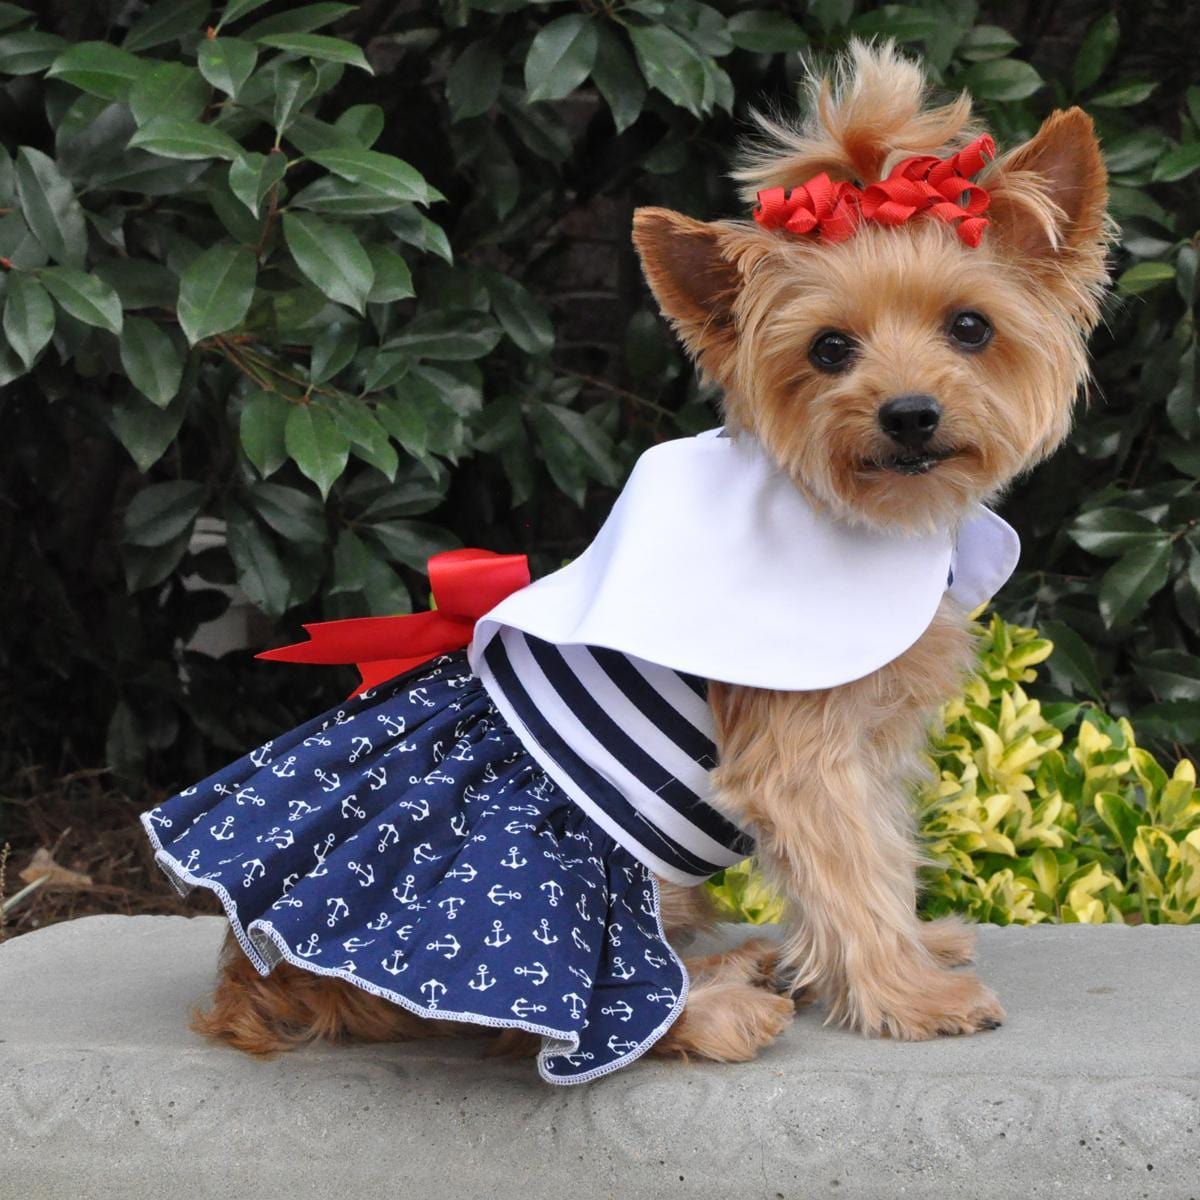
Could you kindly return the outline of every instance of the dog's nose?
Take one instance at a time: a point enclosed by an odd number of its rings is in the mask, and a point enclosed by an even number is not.
[[[930,441],[940,422],[941,409],[936,399],[928,394],[906,394],[891,399],[880,408],[878,415],[879,424],[885,434],[902,448],[913,450],[921,449]]]

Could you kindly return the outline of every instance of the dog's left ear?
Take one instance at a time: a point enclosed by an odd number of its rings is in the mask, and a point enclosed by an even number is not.
[[[741,275],[728,250],[729,231],[716,223],[705,223],[664,208],[640,208],[634,212],[633,239],[648,283],[664,315],[672,322],[689,352],[708,360],[703,364],[712,370],[714,358],[731,345],[733,338],[732,308],[741,284]]]
[[[1064,269],[1096,285],[1105,279],[1107,174],[1091,118],[1079,107],[1052,113],[1033,138],[997,162],[995,177],[984,182],[993,196],[988,215],[993,228],[988,232],[1035,273],[1061,279]]]

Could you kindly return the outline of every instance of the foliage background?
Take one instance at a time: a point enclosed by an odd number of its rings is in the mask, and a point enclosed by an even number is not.
[[[116,1],[0,9],[0,298],[3,305],[0,483],[0,779],[33,762],[55,771],[109,762],[124,778],[163,788],[184,782],[346,691],[335,673],[253,665],[244,654],[212,659],[183,649],[193,630],[227,603],[219,587],[237,581],[266,615],[260,637],[287,640],[305,619],[396,611],[425,604],[424,557],[458,542],[529,552],[539,573],[581,549],[634,458],[652,442],[712,425],[714,410],[653,310],[627,240],[634,206],[661,203],[705,218],[739,212],[724,173],[751,106],[791,103],[804,54],[834,51],[852,34],[897,37],[947,89],[970,88],[1003,145],[1030,135],[1051,107],[1080,102],[1096,117],[1112,173],[1120,287],[1094,345],[1097,387],[1068,447],[1014,491],[1003,510],[1025,538],[1024,569],[997,602],[1004,615],[1048,632],[1057,648],[1036,691],[1046,700],[1099,700],[1174,757],[1200,734],[1200,414],[1196,392],[1196,236],[1200,223],[1200,97],[1192,48],[1200,42],[1200,7],[1147,3],[996,4],[946,0],[883,6],[864,0],[702,4],[689,0],[412,0],[358,5]]]

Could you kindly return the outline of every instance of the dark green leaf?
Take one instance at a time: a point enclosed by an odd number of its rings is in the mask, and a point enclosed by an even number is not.
[[[159,407],[166,407],[178,393],[183,376],[184,358],[175,342],[166,331],[153,321],[143,317],[133,317],[125,320],[120,339],[120,353],[122,365],[131,383],[145,396]]]
[[[346,226],[331,224],[311,214],[286,212],[282,222],[286,242],[298,267],[329,298],[362,313],[374,281],[374,274],[370,258],[353,232]]]
[[[591,473],[602,482],[614,487],[620,482],[621,468],[615,458],[611,441],[599,426],[581,414],[558,404],[541,404],[536,409],[539,419],[539,430],[544,433],[547,427],[558,426],[580,449]]]
[[[10,347],[19,355],[28,370],[52,336],[55,324],[54,307],[44,287],[32,276],[14,272],[9,276],[3,316],[3,331]]]
[[[321,332],[313,342],[311,356],[309,376],[313,383],[322,383],[332,378],[348,365],[358,350],[360,342],[360,326],[354,322],[341,325],[331,324]]]
[[[356,67],[370,73],[374,73],[361,49],[352,43],[341,39],[308,33],[277,33],[264,35],[260,33],[254,36],[253,40],[270,47],[307,58],[340,63]]]
[[[327,497],[330,489],[346,468],[349,451],[349,440],[337,427],[329,413],[322,407],[312,403],[293,405],[285,426],[285,442],[288,453],[304,475],[316,484],[323,498]]]
[[[338,3],[316,3],[308,5],[296,6],[261,20],[243,31],[242,36],[253,41],[265,35],[281,33],[305,33],[324,27],[355,11],[357,5]]]
[[[699,116],[711,105],[705,106],[705,70],[701,58],[688,42],[672,30],[659,26],[631,26],[628,30],[641,71],[649,85],[663,94],[673,103],[685,108],[694,115]]]
[[[361,104],[351,106],[340,115],[334,123],[334,129],[345,135],[349,139],[364,148],[370,147],[382,134],[386,120],[383,110],[376,104]]]
[[[240,439],[243,450],[249,460],[263,477],[268,477],[280,468],[287,457],[284,431],[292,405],[277,393],[258,389],[247,396],[240,414]]]
[[[131,52],[145,51],[171,41],[180,39],[191,33],[201,31],[210,9],[209,0],[160,0],[148,9],[130,28],[123,42],[124,49]]]
[[[119,335],[122,327],[121,303],[116,292],[98,277],[64,267],[52,267],[41,270],[40,279],[53,298],[67,313],[86,324],[102,328]]]
[[[256,218],[260,215],[262,203],[270,191],[284,176],[287,164],[286,155],[279,151],[274,150],[266,155],[250,152],[245,154],[230,165],[228,179],[230,189]]]
[[[554,345],[554,328],[547,313],[530,295],[521,283],[497,273],[489,275],[487,284],[493,311],[505,332],[519,348],[529,354],[541,356],[550,353]]]
[[[1005,57],[1020,44],[1006,29],[991,25],[980,25],[969,30],[956,47],[958,55],[969,62],[982,62]]]
[[[160,117],[149,121],[136,132],[127,144],[131,148],[138,147],[167,158],[187,160],[199,160],[215,158],[233,161],[242,156],[242,149],[234,139],[214,126],[172,117]]]
[[[169,117],[191,123],[202,114],[207,104],[210,90],[198,71],[181,63],[167,62],[156,66],[135,83],[129,94],[128,104],[139,126],[160,117]]]
[[[229,551],[236,567],[239,585],[252,602],[269,615],[278,616],[288,607],[291,591],[288,571],[273,543],[261,526],[250,514],[239,508],[231,510],[227,526],[227,542]]]
[[[446,94],[451,110],[453,120],[458,121],[478,116],[490,109],[498,98],[504,62],[489,40],[481,39],[472,42],[456,60],[447,75]]]
[[[67,47],[54,61],[47,72],[48,77],[59,78],[90,94],[113,100],[125,100],[134,84],[144,76],[150,68],[150,64],[127,51],[105,42],[94,41],[77,43]]]
[[[1161,538],[1162,530],[1156,522],[1136,512],[1113,508],[1098,508],[1081,514],[1069,531],[1071,538],[1082,548],[1101,557],[1117,557]]]
[[[67,44],[65,39],[56,35],[32,30],[27,30],[0,37],[0,74],[17,76],[31,74],[45,70],[60,55]]]
[[[175,571],[189,547],[191,540],[191,531],[187,530],[174,540],[155,547],[138,546],[127,542],[121,544],[120,552],[127,591],[131,593],[160,585]]]
[[[144,259],[122,258],[105,260],[93,265],[93,273],[112,288],[118,295],[123,309],[158,308],[174,308],[177,300],[177,278],[162,264]]]
[[[367,405],[360,401],[347,397],[330,403],[330,410],[337,425],[350,441],[352,454],[373,466],[389,479],[394,478],[398,467],[398,455],[389,440],[387,431]]]
[[[1033,94],[1045,86],[1043,79],[1029,63],[1012,59],[998,59],[976,63],[963,72],[958,81],[959,86],[966,88],[975,96],[983,100],[1011,101],[1023,99]]]
[[[1128,81],[1089,99],[1089,105],[1100,107],[1129,107],[1140,103],[1149,97],[1158,85],[1155,81]]]
[[[269,0],[230,0],[223,9],[221,17],[216,28],[219,30],[224,25],[237,20],[265,5]]]
[[[108,723],[105,742],[105,759],[108,766],[119,779],[132,780],[139,777],[146,752],[146,741],[137,718],[128,704],[121,700],[115,706]]]
[[[1139,675],[1161,700],[1200,700],[1200,658],[1182,651],[1166,649],[1158,649],[1147,654],[1139,666]]]
[[[203,338],[232,329],[241,323],[249,308],[255,285],[257,266],[253,251],[247,247],[221,242],[205,251],[190,263],[182,274],[177,313],[179,322],[191,346]]]
[[[1178,376],[1166,399],[1166,410],[1168,418],[1177,432],[1186,437],[1200,433],[1200,392],[1197,368],[1197,345],[1192,341],[1180,357]]]
[[[204,497],[204,489],[200,484],[189,481],[174,481],[149,485],[141,489],[131,500],[125,513],[123,531],[124,540],[132,544],[147,547],[159,546],[176,539],[189,530],[201,509]]]
[[[440,310],[422,314],[409,323],[402,332],[387,341],[388,348],[402,350],[413,357],[460,361],[481,358],[493,349],[501,336],[501,330],[488,318],[477,313]]]
[[[586,79],[596,58],[597,42],[595,23],[591,17],[578,13],[572,13],[557,18],[541,28],[531,43],[524,65],[525,87],[530,101],[563,99]]]
[[[374,281],[366,300],[372,303],[389,303],[414,296],[410,269],[404,258],[393,250],[383,246],[369,246],[368,253],[374,274]]]
[[[1111,60],[1118,42],[1119,30],[1116,14],[1110,12],[1101,16],[1093,23],[1084,37],[1074,63],[1073,79],[1075,93],[1085,90],[1098,81]]]
[[[596,58],[592,70],[592,78],[608,105],[618,134],[632,125],[643,109],[647,90],[645,82],[632,57],[620,38],[609,27],[607,23],[600,23],[597,28],[598,42]]]
[[[371,188],[396,200],[429,203],[442,198],[415,169],[401,159],[369,150],[350,147],[333,147],[308,155],[314,162],[342,178]]]
[[[224,37],[202,40],[198,50],[198,67],[200,72],[209,83],[232,98],[236,98],[253,71],[257,58],[258,51],[253,43],[239,38]]]
[[[32,19],[34,15],[28,10],[20,6],[5,2],[0,2],[0,30],[14,27]]]
[[[160,409],[138,394],[132,393],[114,402],[109,413],[109,422],[118,439],[132,457],[140,472],[145,473],[158,461],[177,435],[183,419],[184,404],[181,398],[164,409]]]
[[[364,535],[377,543],[390,560],[399,562],[417,571],[425,572],[429,558],[447,550],[459,548],[462,544],[454,535],[439,526],[420,521],[406,520],[392,520],[363,525]]]
[[[1173,544],[1168,534],[1160,534],[1157,540],[1151,541],[1132,549],[1110,567],[1101,581],[1098,596],[1101,614],[1108,627],[1120,626],[1128,623],[1141,614],[1149,600],[1167,584]]]
[[[294,542],[324,544],[328,538],[328,529],[323,506],[310,494],[295,488],[260,481],[247,490],[250,503],[259,517],[289,543]]]
[[[55,162],[43,153],[30,147],[20,147],[15,166],[15,181],[21,209],[29,228],[50,259],[65,266],[83,268],[87,247],[87,237],[83,214],[71,184],[64,176]]]
[[[1127,295],[1139,294],[1175,278],[1175,268],[1173,264],[1157,262],[1141,262],[1124,271],[1117,281],[1118,290]]]
[[[734,43],[738,48],[755,52],[772,54],[803,49],[808,45],[808,39],[802,28],[794,21],[783,13],[766,10],[749,10],[738,13],[729,19],[728,29]]]
[[[1162,155],[1153,169],[1152,180],[1156,182],[1174,182],[1191,174],[1200,167],[1200,142],[1192,142],[1174,147]]]
[[[1067,684],[1070,692],[1098,700],[1103,691],[1099,670],[1091,649],[1086,642],[1074,629],[1060,621],[1041,621],[1040,631],[1054,643],[1054,651],[1047,665],[1056,682]]]
[[[328,214],[351,216],[391,213],[396,210],[397,202],[389,195],[371,187],[326,175],[303,188],[291,198],[290,206]]]
[[[301,115],[301,109],[314,96],[319,81],[314,71],[307,67],[283,62],[273,72],[275,82],[273,112],[273,123],[277,139],[282,139]]]

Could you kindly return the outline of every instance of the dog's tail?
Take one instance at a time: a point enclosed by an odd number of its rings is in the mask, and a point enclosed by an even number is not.
[[[771,187],[795,187],[824,170],[835,180],[852,179],[864,185],[882,179],[894,161],[917,154],[946,154],[963,147],[983,131],[972,120],[971,100],[965,91],[944,106],[928,106],[928,86],[919,65],[901,55],[892,41],[872,44],[854,40],[828,72],[810,68],[806,85],[808,113],[797,123],[764,113],[753,114],[760,133],[744,147],[734,176],[747,203],[753,202],[758,191]]]

